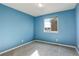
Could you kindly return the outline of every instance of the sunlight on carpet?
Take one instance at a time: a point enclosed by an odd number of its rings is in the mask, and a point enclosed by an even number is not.
[[[34,50],[36,51],[32,54],[30,55],[33,56],[40,56],[38,52],[38,50]]]

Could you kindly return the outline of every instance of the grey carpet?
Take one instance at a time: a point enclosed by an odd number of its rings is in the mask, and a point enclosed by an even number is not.
[[[23,46],[12,51],[8,52],[4,54],[1,55],[4,56],[78,56],[78,55],[75,49],[73,48],[72,48],[61,46],[50,44],[43,43],[39,42],[33,42],[33,43]]]

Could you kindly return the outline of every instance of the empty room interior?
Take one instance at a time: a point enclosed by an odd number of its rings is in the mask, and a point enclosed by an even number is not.
[[[1,3],[0,6],[0,56],[79,56],[79,4],[77,3]]]

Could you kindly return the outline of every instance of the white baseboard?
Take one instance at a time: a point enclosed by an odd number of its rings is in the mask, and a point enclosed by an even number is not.
[[[77,47],[75,47],[75,49],[79,56],[79,51]]]
[[[29,41],[31,42],[28,42],[18,46],[12,48],[4,51],[2,52],[0,52],[0,55],[11,51],[15,49],[19,48],[25,45],[32,43],[34,41]]]
[[[18,46],[4,51],[2,52],[0,52],[0,55],[8,52],[18,48],[31,43],[37,41],[37,42],[41,42],[45,43],[58,45],[67,47],[74,48],[75,48],[75,49],[79,55],[79,53],[78,48],[76,46],[66,45],[57,43],[53,43],[45,41],[39,40],[35,40],[28,42]]]
[[[66,45],[57,43],[53,43],[45,41],[39,40],[35,40],[33,41],[41,42],[45,43],[58,45],[67,47],[74,48],[78,54],[79,56],[79,51],[77,47],[76,46]]]
[[[53,43],[45,41],[39,40],[35,40],[33,41],[42,42],[50,44],[53,44],[63,46],[68,47],[75,48],[75,46],[68,45],[57,43]]]

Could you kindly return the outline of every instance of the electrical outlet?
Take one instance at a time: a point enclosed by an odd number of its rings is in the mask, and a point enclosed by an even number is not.
[[[56,42],[58,42],[58,39],[56,39]]]

